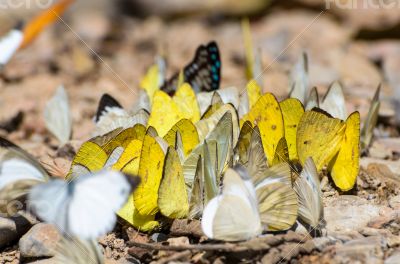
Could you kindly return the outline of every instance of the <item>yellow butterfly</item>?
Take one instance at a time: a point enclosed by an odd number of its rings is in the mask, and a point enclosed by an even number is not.
[[[183,118],[187,118],[193,122],[197,122],[200,118],[200,111],[197,103],[195,94],[191,87],[187,84],[183,84],[177,91],[175,96],[172,98],[167,94],[163,91],[159,90],[154,93],[153,99],[152,110],[148,122],[148,126],[153,126],[157,131],[160,136],[164,136],[172,127],[175,124]]]
[[[157,63],[151,66],[148,70],[146,74],[143,78],[140,83],[140,88],[144,89],[147,92],[151,105],[153,101],[153,96],[155,92],[159,89],[164,81],[164,69],[163,65],[164,65],[162,58]]]
[[[173,147],[169,147],[165,159],[162,180],[158,192],[158,206],[161,213],[165,216],[169,218],[184,218],[188,216],[189,212],[189,202],[184,179],[183,170],[179,156],[177,152]]]
[[[170,146],[176,146],[176,141],[177,133],[179,133],[181,137],[185,157],[190,154],[195,147],[199,144],[199,139],[196,127],[195,126],[190,120],[186,119],[182,119],[174,125],[164,137],[164,139],[169,145]]]
[[[147,134],[144,138],[141,153],[138,175],[141,179],[141,182],[134,193],[134,205],[141,215],[155,215],[159,211],[158,204],[158,192],[163,172],[165,153],[155,138]]]
[[[281,138],[284,137],[284,126],[282,114],[279,104],[274,96],[270,93],[266,93],[261,97],[247,115],[244,116],[241,120],[241,126],[245,121],[249,121],[253,124],[258,126],[260,131],[263,145],[264,149],[269,165],[271,165],[275,154],[276,148]]]
[[[298,99],[294,98],[289,98],[279,103],[281,109],[284,122],[285,136],[289,153],[289,159],[292,161],[298,160],[298,156],[296,146],[296,141],[297,143],[296,137],[298,126],[301,118],[304,113],[304,109],[302,103]]]
[[[338,153],[335,157],[331,162],[329,168],[330,173],[335,185],[343,191],[347,191],[354,187],[359,170],[359,164],[360,130],[360,116],[358,112],[354,112],[347,118],[346,123],[346,127],[343,139],[341,143],[340,149]]]
[[[308,157],[312,157],[316,166],[318,172],[324,167],[323,166],[328,164],[337,153],[339,151],[346,128],[345,122],[339,119],[331,117],[330,115],[315,107],[313,110],[305,112],[303,116],[301,117],[297,131],[297,150],[300,163],[303,165]]]
[[[155,215],[141,215],[134,205],[134,196],[132,192],[126,203],[117,213],[120,217],[135,227],[143,231],[151,231],[159,226],[159,222],[155,220]],[[139,171],[140,158],[142,146],[142,141],[138,139],[134,139],[127,146],[117,162],[112,166],[112,169],[121,171],[128,174],[133,175],[138,175]]]

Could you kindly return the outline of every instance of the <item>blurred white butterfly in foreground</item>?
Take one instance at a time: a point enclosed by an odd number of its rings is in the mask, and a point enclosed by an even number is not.
[[[24,202],[24,198],[25,196],[33,186],[48,181],[49,176],[45,169],[30,154],[11,142],[5,139],[0,137],[0,202],[1,200],[0,209],[0,213],[9,216],[13,214],[18,210],[21,209],[16,202],[17,201]]]
[[[52,263],[69,264],[84,264],[88,263],[95,264],[104,264],[104,257],[98,244],[95,240],[82,240],[76,237],[69,237],[63,237],[61,241],[58,244],[55,251],[55,255],[52,259]]]
[[[30,192],[28,198],[30,209],[40,218],[45,221],[56,225],[62,232],[74,235],[84,239],[94,239],[112,230],[116,222],[116,213],[123,205],[131,192],[131,185],[134,189],[139,183],[139,178],[127,176],[119,172],[103,170],[96,173],[83,175],[69,182],[61,180],[53,180],[47,183],[35,186]]]

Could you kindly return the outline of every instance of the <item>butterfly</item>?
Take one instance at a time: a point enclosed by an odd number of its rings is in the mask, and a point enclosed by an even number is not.
[[[308,61],[308,57],[306,53],[303,53],[291,71],[290,76],[290,90],[289,97],[293,98],[297,98],[300,102],[305,103],[308,93],[309,78],[308,73],[309,69]]]
[[[299,176],[295,181],[293,187],[298,196],[299,204],[299,219],[302,224],[306,226],[308,230],[312,233],[319,233],[320,229],[324,225],[323,214],[323,210],[322,195],[318,173],[312,158],[307,158],[305,162],[302,170]]]
[[[366,120],[364,122],[361,133],[361,149],[364,150],[369,147],[370,144],[373,137],[373,130],[375,127],[378,121],[378,117],[380,105],[379,94],[380,94],[381,84],[377,89],[371,103]]]
[[[96,128],[92,134],[95,136],[103,135],[118,128],[125,128],[132,127],[137,124],[141,124],[147,127],[148,120],[150,115],[148,111],[144,108],[140,108],[135,112],[130,111],[126,111],[117,100],[108,94],[103,94],[101,98],[95,115],[94,120],[96,124]],[[146,101],[147,96],[146,95],[143,101]]]
[[[54,256],[52,259],[52,263],[63,264],[84,264],[88,263],[97,264],[102,264],[105,262],[104,257],[100,248],[97,241],[93,240],[85,240],[78,237],[73,237],[69,236],[63,236],[56,246]]]
[[[49,180],[49,174],[43,166],[28,153],[13,143],[0,136],[0,201],[3,201],[0,205],[0,213],[7,215],[11,215],[17,211],[17,204],[12,203],[20,200],[24,201],[27,194],[32,187],[38,184],[46,182]]]
[[[340,119],[334,118],[327,113],[320,109],[314,108],[312,111],[305,111],[299,122],[296,135],[296,145],[299,161],[303,165],[307,158],[311,157],[315,163],[317,171],[321,171],[324,165],[327,165],[337,153],[341,146],[342,140],[344,136],[346,128],[346,123]]]
[[[275,96],[270,93],[266,93],[261,97],[259,99],[249,112],[241,120],[241,126],[246,121],[250,121],[253,125],[257,125],[259,128],[265,153],[267,157],[269,165],[271,165],[274,157],[275,151],[279,141],[284,135],[284,125],[283,121],[282,112],[278,102],[275,97]]]
[[[2,69],[9,61],[18,49],[22,43],[24,38],[22,30],[22,23],[20,23],[15,27],[9,31],[7,35],[0,39],[0,50],[2,51],[0,55],[0,69]]]
[[[197,48],[194,59],[190,63],[184,67],[183,72],[183,82],[189,83],[193,88],[196,93],[206,91],[210,91],[217,90],[219,87],[221,79],[221,63],[219,50],[218,46],[216,42],[212,41],[206,45],[201,45]],[[179,74],[177,73],[170,79],[165,82],[161,88],[164,91],[170,95],[173,95],[178,87]]]
[[[51,133],[56,136],[56,137],[62,145],[66,143],[70,140],[72,133],[72,118],[69,103],[68,96],[63,86],[57,88],[55,95],[47,102],[44,112],[45,122],[46,126]]]
[[[344,120],[347,118],[347,113],[343,91],[342,85],[338,82],[334,82],[329,88],[321,102],[319,107],[327,112],[334,117],[337,118]]]
[[[65,11],[74,0],[61,0],[42,12],[37,16],[30,21],[23,27],[23,23],[18,23],[4,38],[0,39],[0,48],[1,52],[0,57],[0,69],[5,66],[15,53],[20,49],[24,48],[30,44],[43,30],[47,26],[53,23],[58,19],[61,14]]]
[[[289,159],[292,161],[298,160],[297,147],[296,148],[297,140],[297,131],[300,120],[304,113],[304,108],[302,104],[298,99],[294,98],[289,98],[284,100],[279,103],[282,113],[284,124],[284,132],[287,143],[289,154]]]
[[[330,162],[328,169],[333,180],[336,186],[340,188],[343,191],[347,191],[351,189],[355,185],[359,170],[360,150],[360,115],[358,112],[354,112],[347,118],[346,123],[346,127],[339,151],[335,157]]]
[[[46,183],[37,185],[29,191],[28,198],[29,208],[42,220],[53,224],[66,234],[70,234],[85,239],[95,239],[104,234],[112,230],[116,222],[116,213],[126,201],[132,189],[136,188],[140,181],[138,177],[123,174],[119,172],[107,170],[103,170],[98,172],[86,174],[75,178],[70,181],[56,180],[52,180]]]
[[[186,118],[195,123],[200,119],[200,112],[199,107],[197,103],[195,94],[190,85],[186,83],[179,87],[174,96],[171,97],[163,91],[159,90],[154,93],[152,106],[151,113],[149,118],[148,125],[154,127],[160,136],[165,136],[168,131],[172,128],[172,126],[182,119]]]
[[[212,199],[204,209],[202,221],[202,229],[205,235],[213,239],[232,241],[246,240],[261,234],[263,230],[275,231],[288,229],[294,224],[297,217],[298,204],[296,195],[290,185],[273,178],[265,178],[260,184],[256,185],[252,182],[252,177],[244,167],[238,165],[233,168],[229,168],[225,171],[221,193]]]

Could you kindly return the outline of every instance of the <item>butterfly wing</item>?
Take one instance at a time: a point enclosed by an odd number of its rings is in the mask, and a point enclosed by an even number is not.
[[[11,30],[7,35],[0,39],[0,50],[2,51],[0,55],[0,69],[5,65],[6,65],[18,49],[23,41],[24,36],[22,32],[19,28],[19,25],[18,27]]]
[[[293,190],[290,185],[284,183],[272,181],[270,184],[262,184],[256,187],[256,191],[259,204],[259,209],[261,220],[265,230],[272,231],[286,230],[293,226],[297,218],[298,206],[298,202],[296,193]]]
[[[219,51],[218,47],[216,42],[209,42],[206,46],[202,45],[197,48],[195,56],[193,60],[184,68],[183,72],[184,78],[183,82],[188,82],[192,87],[196,93],[204,91],[209,91],[216,90],[219,88],[221,76],[221,63]],[[171,95],[175,93],[177,86],[179,76],[180,75],[176,74],[161,87],[161,91],[162,90]]]
[[[373,135],[373,131],[378,121],[378,117],[380,105],[379,95],[380,93],[381,86],[379,86],[376,91],[372,101],[371,104],[368,114],[363,126],[361,133],[361,146],[362,150],[365,150],[370,145]]]
[[[301,221],[312,228],[316,229],[321,222],[323,215],[323,211],[322,196],[319,177],[314,163],[312,158],[307,158],[304,165],[301,173],[294,183],[294,189],[297,194],[299,202],[299,217]]]
[[[188,196],[186,190],[182,166],[177,152],[173,147],[169,147],[166,155],[164,164],[163,175],[158,192],[158,205],[161,213],[165,216],[169,218],[184,218],[188,216],[189,210],[189,205]]]
[[[296,147],[297,138],[296,136],[299,122],[301,118],[304,113],[304,107],[298,99],[294,98],[289,98],[279,103],[280,105],[284,122],[284,128],[285,132],[284,132],[287,143],[289,154],[289,158],[291,161],[298,160],[297,148]]]
[[[345,131],[346,125],[342,120],[331,117],[317,109],[311,111],[306,111],[300,120],[297,132],[297,149],[300,163],[303,164],[308,157],[312,157],[314,161],[318,171],[320,171],[324,165],[327,165],[331,159],[335,156],[339,149]]]
[[[131,186],[126,177],[131,177],[133,187],[136,187],[139,182],[138,177],[126,176],[119,172],[111,171],[100,171],[100,172],[78,178],[72,187],[73,191],[68,194],[70,199],[67,216],[68,222],[68,228],[66,231],[86,239],[94,239],[112,230],[116,222],[116,212],[123,206],[131,192]]]
[[[329,88],[323,99],[321,105],[320,103],[320,108],[326,111],[331,115],[336,118],[338,118],[342,120],[346,120],[347,116],[347,112],[345,102],[342,85],[338,82],[334,82]]]
[[[359,150],[360,144],[360,116],[358,112],[355,112],[350,115],[346,121],[346,127],[345,134],[338,153],[335,157],[331,162],[329,167],[331,174],[333,180],[336,186],[340,188],[343,191],[347,191],[354,187],[359,170],[359,165],[360,155]]]
[[[298,61],[295,65],[291,72],[290,79],[290,84],[291,90],[289,94],[289,97],[293,98],[297,98],[300,102],[304,103],[308,93],[309,78],[308,75],[308,57],[306,53],[303,53],[299,60]]]
[[[257,209],[255,198],[249,188],[239,174],[239,173],[232,169],[228,169],[225,173],[222,194],[215,197],[208,203],[203,212],[202,225],[202,230],[208,237],[221,240],[230,241],[236,241],[249,239],[261,233],[261,224]]]
[[[67,93],[62,85],[57,90],[55,94],[47,103],[44,112],[44,114],[46,125],[50,132],[57,137],[61,144],[65,144],[70,139],[72,132],[72,120]]]
[[[55,263],[60,264],[84,264],[88,263],[97,264],[104,264],[104,258],[100,249],[97,241],[93,240],[82,240],[76,237],[63,237],[56,247],[55,254],[54,258],[51,260]]]

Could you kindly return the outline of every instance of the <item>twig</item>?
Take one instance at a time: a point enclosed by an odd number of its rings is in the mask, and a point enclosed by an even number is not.
[[[191,256],[192,252],[188,250],[180,252],[179,252],[172,255],[168,257],[164,258],[161,259],[155,262],[157,264],[163,264],[171,262],[171,261],[180,260]]]

